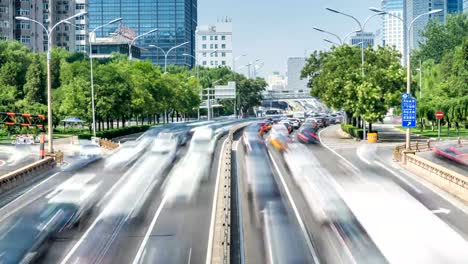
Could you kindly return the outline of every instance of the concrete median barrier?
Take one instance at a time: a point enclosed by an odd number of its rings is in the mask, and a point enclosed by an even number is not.
[[[46,158],[28,165],[24,167],[8,173],[4,175],[0,176],[0,194],[4,193],[11,190],[33,178],[46,171],[51,169],[55,167],[56,161],[50,157]]]
[[[231,159],[233,136],[236,132],[248,125],[250,123],[245,123],[234,126],[230,130],[221,152],[220,161],[218,171],[215,197],[213,206],[214,210],[214,217],[210,232],[213,232],[210,238],[206,262],[207,264],[211,263],[215,264],[226,263],[230,263],[230,255],[231,233],[230,227],[231,225]]]
[[[402,166],[413,173],[431,183],[442,189],[463,201],[468,203],[468,177],[458,173],[413,154],[403,152],[402,157]]]

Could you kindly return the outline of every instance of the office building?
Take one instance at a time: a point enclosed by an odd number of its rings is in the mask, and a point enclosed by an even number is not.
[[[288,81],[287,90],[293,93],[297,93],[301,94],[306,93],[304,94],[309,94],[309,89],[307,86],[308,80],[306,79],[301,79],[301,72],[304,67],[306,62],[306,58],[302,57],[291,57],[293,58],[288,58],[287,65],[287,71],[288,69],[287,78],[288,76],[287,83]]]
[[[105,38],[98,38],[92,39],[92,57],[98,59],[102,59],[111,58],[113,53],[119,53],[125,55],[129,55],[129,48],[128,41],[125,39],[117,37],[107,37]],[[140,48],[132,44],[132,59],[141,59],[141,48]]]
[[[15,20],[15,16],[21,16],[28,17],[41,22],[43,21],[43,0],[32,0],[28,1],[18,0],[0,0],[0,40],[16,40],[27,46],[33,50],[39,52],[43,51],[43,37],[47,35],[43,33],[43,29],[40,25],[26,21]]]
[[[273,72],[273,74],[266,77],[266,81],[268,85],[267,89],[266,89],[268,93],[273,93],[271,94],[280,93],[288,93],[288,87],[286,77],[282,75],[278,72]]]
[[[421,14],[425,13],[432,10],[440,9],[444,10],[441,12],[436,14],[420,17],[414,24],[410,37],[409,41],[412,48],[417,48],[422,40],[421,32],[424,30],[429,20],[433,19],[437,19],[440,23],[444,23],[446,18],[447,14],[461,13],[463,6],[462,0],[406,0],[404,11],[405,20],[409,23],[416,17]]]
[[[196,54],[197,60],[202,66],[211,68],[214,67],[223,66],[233,68],[233,60],[232,37],[232,25],[231,20],[227,19],[212,25],[199,25],[196,32]]]
[[[190,43],[170,52],[168,56],[168,64],[172,64],[190,66],[194,66],[194,59],[190,57],[181,55],[185,53],[195,56],[195,32],[197,24],[197,0],[141,0],[137,1],[125,0],[88,0],[89,28],[93,29],[110,21],[117,18],[123,18],[123,23],[129,28],[134,31],[136,36],[143,34],[157,28],[158,31],[139,38],[135,41],[135,45],[142,48],[142,59],[149,59],[154,63],[163,66],[165,57],[163,52],[156,48],[151,48],[150,45],[154,45],[167,52],[170,48],[188,41]],[[111,33],[115,32],[119,25],[114,25],[102,28],[96,32],[98,37],[107,37]]]
[[[350,44],[352,45],[356,45],[360,46],[361,44],[359,43],[363,42],[364,48],[371,47],[373,47],[374,46],[375,34],[371,32],[358,32],[353,36],[351,36],[350,40]]]
[[[392,15],[386,15],[382,16],[383,23],[382,32],[382,41],[384,46],[392,46],[399,51],[402,56],[402,63],[404,60],[403,56],[405,53],[405,41],[405,32],[403,22],[399,19],[403,19],[403,12],[404,0],[382,0],[382,9]]]

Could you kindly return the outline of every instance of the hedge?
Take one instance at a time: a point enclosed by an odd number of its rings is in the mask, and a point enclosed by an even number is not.
[[[132,126],[121,128],[113,129],[102,131],[95,132],[97,137],[111,139],[131,134],[144,132],[153,126],[148,125],[144,125],[142,126]],[[86,133],[85,133],[77,135],[79,139],[91,139],[92,135],[93,134]]]
[[[345,124],[341,124],[341,129],[345,132],[347,133],[354,138],[357,138],[362,139],[363,137],[363,129],[352,126],[354,125]],[[367,133],[379,133],[376,131],[367,131]]]

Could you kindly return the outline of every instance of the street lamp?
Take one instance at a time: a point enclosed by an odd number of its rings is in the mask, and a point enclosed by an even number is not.
[[[235,73],[236,70],[235,65],[236,61],[243,57],[247,56],[247,54],[243,54],[239,56],[238,55],[235,59],[234,57],[233,64],[233,70]]]
[[[132,46],[136,40],[142,37],[155,32],[159,30],[156,28],[154,29],[153,29],[149,31],[139,35],[134,38],[128,43],[129,47],[129,60],[132,60],[132,52],[131,50]]]
[[[184,42],[184,43],[177,45],[171,48],[166,52],[161,48],[155,45],[149,45],[149,47],[156,48],[162,51],[165,57],[165,62],[164,73],[167,73],[167,59],[170,52],[175,49],[185,45],[191,42]]]
[[[328,39],[323,39],[324,41],[329,43],[333,45],[339,46],[340,44],[335,42]]]
[[[315,27],[313,27],[314,30],[324,33],[331,35],[337,38],[338,39],[340,44],[343,44],[343,41],[342,40],[338,35],[323,29]]]
[[[436,9],[425,13],[421,14],[413,19],[410,23],[408,28],[407,35],[407,52],[406,50],[407,56],[407,90],[407,94],[410,94],[411,90],[410,84],[411,82],[411,66],[410,59],[411,55],[410,42],[411,30],[413,25],[415,21],[422,17],[422,16],[434,14],[443,11],[442,9]],[[410,128],[407,128],[406,135],[406,150],[410,150]]]
[[[95,36],[95,32],[99,29],[118,22],[122,21],[122,18],[117,18],[107,23],[97,27],[89,33],[89,50],[90,68],[91,88],[91,96],[92,108],[93,132],[93,136],[96,137],[96,128],[95,111],[95,107],[94,88],[93,69],[92,48],[92,40]]]
[[[53,144],[52,109],[52,92],[51,69],[51,58],[52,38],[52,34],[55,28],[59,25],[67,21],[80,16],[87,14],[87,12],[81,12],[65,19],[61,20],[51,27],[50,31],[41,23],[37,21],[30,18],[21,16],[15,17],[16,20],[29,21],[35,23],[39,25],[43,28],[47,35],[48,42],[47,47],[47,94],[48,116],[48,149],[50,153],[53,153]]]
[[[257,71],[261,69],[264,65],[264,62],[260,62],[259,64],[254,65],[253,72],[254,79],[256,79],[257,73]]]

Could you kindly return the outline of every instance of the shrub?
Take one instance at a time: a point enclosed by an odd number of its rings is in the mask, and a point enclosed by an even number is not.
[[[102,131],[97,132],[96,135],[97,137],[111,139],[131,134],[144,132],[148,130],[148,129],[153,126],[148,125],[145,125],[141,126],[133,126],[121,128],[113,129]],[[87,133],[83,133],[78,135],[79,139],[91,139],[92,135],[93,134]]]

